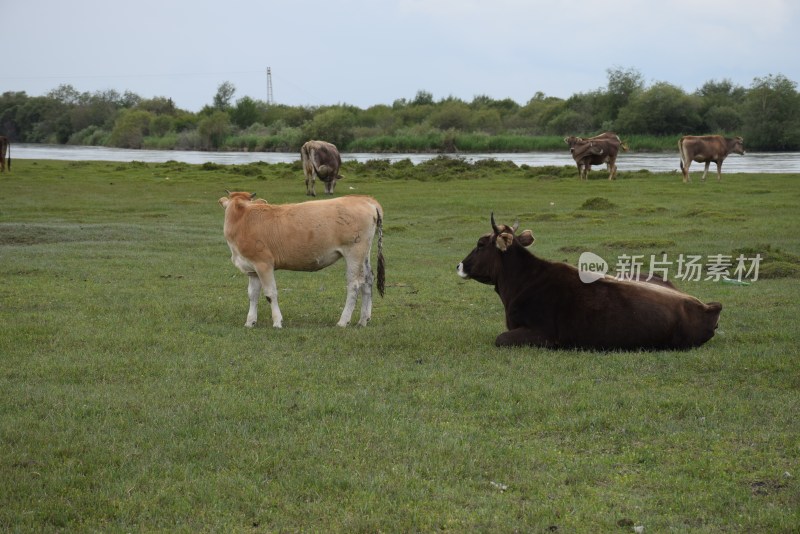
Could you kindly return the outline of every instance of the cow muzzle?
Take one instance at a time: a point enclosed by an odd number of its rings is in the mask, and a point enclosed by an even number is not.
[[[464,269],[464,265],[463,262],[462,262],[457,265],[457,274],[463,279],[469,279],[469,276]]]

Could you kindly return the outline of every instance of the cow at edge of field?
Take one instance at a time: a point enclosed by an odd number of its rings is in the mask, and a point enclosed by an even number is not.
[[[348,326],[360,293],[361,308],[358,326],[365,326],[371,318],[373,277],[370,261],[371,246],[374,236],[378,233],[377,270],[377,289],[383,297],[385,284],[385,263],[382,251],[383,208],[374,198],[362,195],[351,195],[333,199],[309,201],[295,204],[270,204],[262,199],[255,200],[255,193],[225,191],[228,195],[220,198],[219,203],[224,209],[224,235],[231,251],[231,262],[249,277],[248,292],[250,304],[245,326],[252,327],[256,325],[258,301],[262,290],[271,307],[273,327],[282,328],[282,315],[278,305],[278,293],[274,274],[274,270],[319,271],[344,257],[346,264],[347,296],[345,306],[337,325],[343,327]]]
[[[609,172],[609,180],[615,179],[617,172],[616,160],[620,149],[627,152],[628,146],[620,140],[618,135],[612,132],[605,132],[594,137],[586,138],[570,136],[563,139],[568,146],[578,168],[580,179],[588,179],[588,175],[592,165],[597,165],[605,163]]]
[[[306,186],[306,195],[316,197],[315,188],[316,177],[325,182],[325,194],[333,194],[337,180],[345,177],[338,174],[342,163],[337,146],[324,141],[310,140],[301,147],[301,157]]]
[[[721,180],[721,166],[726,157],[731,153],[744,155],[745,151],[742,137],[727,138],[719,135],[707,135],[705,136],[683,136],[679,141],[680,163],[684,183],[691,181],[689,170],[692,161],[705,164],[704,172],[701,181],[705,181],[711,161],[717,164],[718,183]]]
[[[550,348],[569,348],[599,350],[686,349],[699,346],[712,338],[717,327],[722,305],[715,302],[706,304],[691,296],[663,285],[617,279],[606,275],[590,283],[582,282],[579,269],[570,265],[538,258],[526,249],[535,241],[529,229],[516,235],[517,226],[497,225],[491,216],[492,232],[480,237],[476,246],[457,267],[457,273],[463,278],[494,286],[504,306],[507,331],[498,335],[495,342],[497,346],[529,345]]]
[[[0,136],[0,172],[3,172],[7,169],[10,173],[11,169],[11,154],[10,141],[8,137],[4,136]],[[5,155],[8,154],[8,157]]]
[[[603,147],[591,141],[577,141],[570,150],[579,171],[579,176],[581,180],[588,180],[588,174],[591,169],[591,164],[600,164],[604,162],[604,155],[605,151]],[[614,171],[609,177],[610,180],[615,175],[616,169],[614,165]]]

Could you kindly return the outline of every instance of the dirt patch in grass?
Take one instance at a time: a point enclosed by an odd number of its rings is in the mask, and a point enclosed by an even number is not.
[[[774,494],[786,488],[786,484],[773,480],[759,480],[751,483],[750,486],[751,491],[754,496],[765,496]]]
[[[74,224],[54,225],[15,223],[0,224],[0,246],[9,245],[25,246],[60,243],[97,241],[131,241],[136,239],[137,230],[132,230],[128,227],[116,226],[81,225]]]

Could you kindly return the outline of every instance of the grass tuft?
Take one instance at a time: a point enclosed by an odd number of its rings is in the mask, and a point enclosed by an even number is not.
[[[594,197],[588,199],[581,205],[581,209],[592,210],[608,210],[613,209],[618,206],[606,198],[602,197]]]

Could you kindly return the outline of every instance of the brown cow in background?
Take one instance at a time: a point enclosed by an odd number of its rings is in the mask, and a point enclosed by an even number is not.
[[[0,172],[4,172],[7,166],[8,171],[10,172],[11,168],[10,142],[8,138],[4,136],[0,136]],[[8,157],[6,160],[6,153],[8,153]]]
[[[600,164],[604,162],[604,150],[601,146],[597,145],[590,141],[576,141],[571,149],[572,156],[579,170],[579,177],[583,180],[588,179],[588,173],[591,169],[591,164]]]
[[[301,147],[301,157],[308,196],[316,196],[314,185],[317,177],[325,183],[325,194],[333,194],[337,180],[344,177],[338,174],[341,166],[341,158],[336,146],[324,141],[310,140]]]
[[[616,159],[620,149],[626,151],[627,147],[614,132],[605,132],[597,136],[586,138],[571,136],[563,139],[568,145],[578,168],[580,179],[588,179],[588,173],[591,169],[591,166],[606,163],[609,174],[609,180],[615,179],[617,171]]]
[[[684,136],[679,140],[680,162],[684,183],[691,181],[689,170],[692,161],[706,164],[701,181],[705,181],[711,162],[715,162],[717,167],[718,181],[721,181],[721,166],[728,154],[733,153],[744,155],[743,137],[728,138],[718,135],[709,135],[705,136]]]

